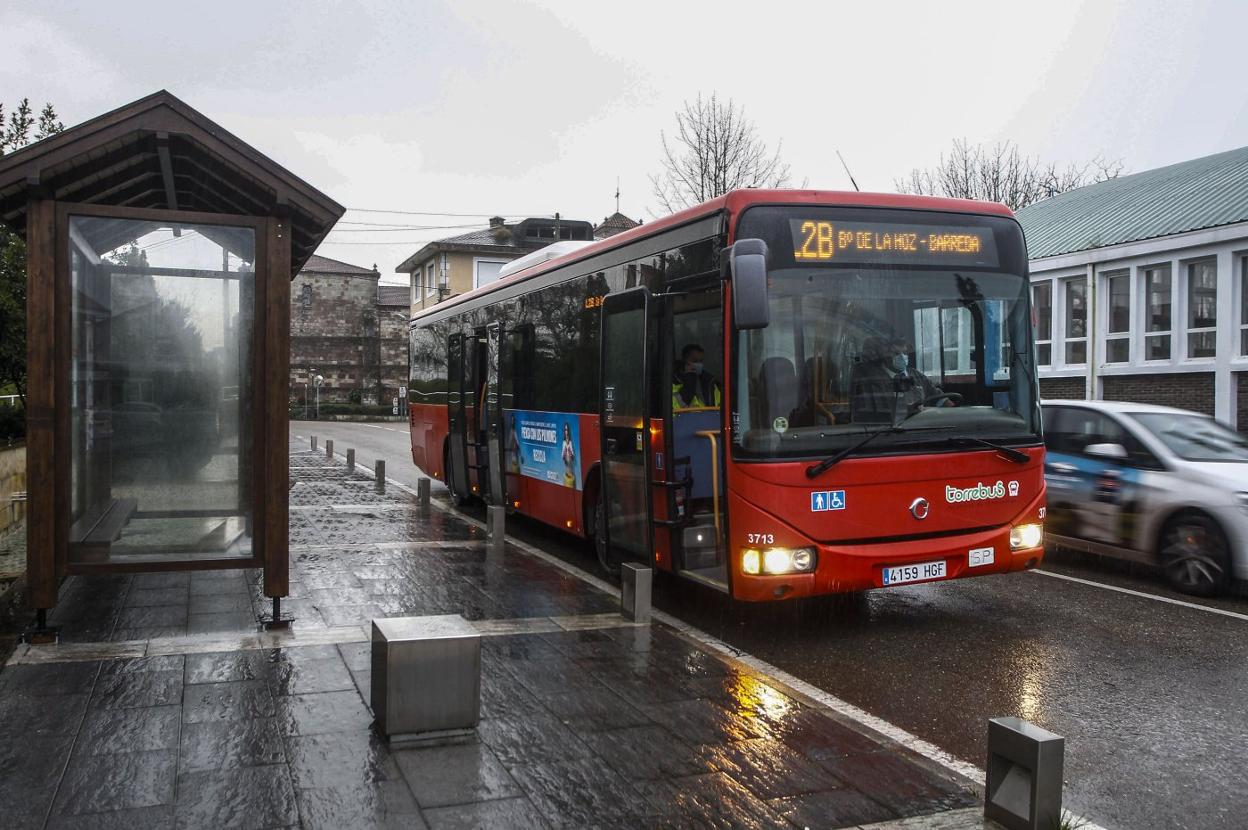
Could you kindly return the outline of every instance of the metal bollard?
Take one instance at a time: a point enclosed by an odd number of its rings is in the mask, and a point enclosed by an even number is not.
[[[384,460],[379,459],[375,461],[375,487],[377,493],[385,493],[385,464]]]
[[[431,498],[431,480],[427,477],[422,477],[418,482],[417,491],[418,503],[423,506],[429,506]]]
[[[505,527],[506,509],[501,505],[490,505],[487,509],[487,544],[491,549],[500,550],[505,546]]]
[[[333,445],[334,443],[332,439],[328,439],[325,443],[326,449],[326,458],[332,460],[333,456]]]
[[[1057,827],[1061,824],[1064,738],[1016,717],[991,718],[989,726],[984,815],[1010,830],[1037,830]]]
[[[472,624],[457,615],[372,619],[370,699],[378,730],[390,741],[434,740],[469,735],[479,722],[481,678],[481,635]]]
[[[314,451],[318,449],[318,436],[312,435],[310,441],[311,449]]]
[[[636,563],[622,563],[621,568],[621,613],[625,618],[638,623],[649,623],[651,614],[652,580],[652,568]]]
[[[346,464],[348,471],[353,471],[355,466],[355,450],[353,448],[346,450]]]

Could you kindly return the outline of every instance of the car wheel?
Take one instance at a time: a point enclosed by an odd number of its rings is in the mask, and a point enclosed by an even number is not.
[[[1214,596],[1223,589],[1229,578],[1229,546],[1225,535],[1214,519],[1201,513],[1184,513],[1170,520],[1162,531],[1159,554],[1160,562],[1168,582],[1179,592],[1200,596]]]
[[[600,491],[594,510],[594,542],[595,552],[600,565],[608,575],[615,576],[619,574],[620,566],[610,551],[605,532],[606,522],[604,502]]]

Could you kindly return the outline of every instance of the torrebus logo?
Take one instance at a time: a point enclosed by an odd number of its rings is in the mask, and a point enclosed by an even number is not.
[[[986,485],[981,482],[972,487],[964,488],[959,488],[947,485],[945,490],[946,502],[955,503],[1005,498],[1007,490],[1004,482],[999,481],[992,485]]]

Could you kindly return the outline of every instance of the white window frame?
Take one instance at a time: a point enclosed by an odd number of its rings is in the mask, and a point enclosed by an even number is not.
[[[1062,365],[1069,367],[1084,367],[1088,365],[1089,340],[1088,333],[1092,320],[1088,312],[1088,306],[1090,298],[1087,273],[1062,278],[1061,305],[1062,333],[1061,351]],[[1083,281],[1084,287],[1084,323],[1085,335],[1077,337],[1069,336],[1070,324],[1068,302],[1069,290],[1072,283]],[[1080,362],[1071,362],[1068,358],[1068,345],[1081,342],[1084,344],[1084,360]]]
[[[479,279],[479,269],[481,264],[495,264],[504,265],[511,260],[495,258],[488,257],[473,257],[473,285],[474,289],[481,286]]]
[[[1216,257],[1199,257],[1181,261],[1183,277],[1184,313],[1184,338],[1182,355],[1177,360],[1184,362],[1198,362],[1215,361],[1217,352],[1216,343],[1219,280],[1218,269],[1218,261]],[[1193,268],[1205,264],[1212,264],[1214,279],[1214,308],[1215,322],[1214,326],[1192,327],[1190,316],[1192,307],[1191,296],[1193,283],[1191,277]],[[1214,334],[1215,343],[1214,356],[1193,357],[1190,352],[1192,334]]]
[[[1054,315],[1054,302],[1056,293],[1053,278],[1041,279],[1031,282],[1031,297],[1033,314],[1035,310],[1035,293],[1037,287],[1043,286],[1048,288],[1049,296],[1049,330],[1047,339],[1040,339],[1038,328],[1038,313],[1036,317],[1036,327],[1034,331],[1038,367],[1047,368],[1053,366],[1053,345],[1055,338],[1056,321]],[[1045,345],[1049,346],[1049,361],[1040,364],[1038,359],[1039,347]]]
[[[1176,287],[1175,262],[1165,261],[1140,266],[1138,270],[1143,317],[1140,325],[1142,341],[1141,363],[1154,365],[1177,361],[1179,353],[1175,323],[1178,304],[1177,300],[1180,293]],[[1170,309],[1170,328],[1165,330],[1150,331],[1148,327],[1150,319],[1149,286],[1149,272],[1163,268],[1169,272]],[[1165,335],[1169,337],[1170,342],[1169,357],[1150,359],[1148,344],[1149,339]]]
[[[1130,268],[1116,268],[1100,274],[1100,296],[1105,300],[1100,305],[1101,324],[1098,329],[1103,332],[1102,345],[1103,364],[1113,366],[1122,366],[1131,364],[1134,350],[1133,333],[1136,327],[1135,312],[1135,287]],[[1128,317],[1126,331],[1112,332],[1110,328],[1112,317],[1112,295],[1110,289],[1111,279],[1125,279],[1127,284],[1127,301]],[[1110,361],[1110,344],[1114,341],[1127,341],[1127,356],[1125,360]]]
[[[437,286],[435,280],[435,271],[433,262],[431,261],[422,266],[423,280],[425,287],[425,298],[431,297],[437,295]]]
[[[1246,339],[1245,334],[1248,330],[1248,314],[1245,314],[1245,302],[1248,297],[1248,255],[1239,255],[1232,260],[1238,262],[1238,279],[1233,281],[1233,289],[1236,293],[1233,299],[1235,312],[1239,315],[1238,326],[1239,333],[1235,346],[1235,355],[1240,358],[1248,357],[1248,350],[1244,346]]]

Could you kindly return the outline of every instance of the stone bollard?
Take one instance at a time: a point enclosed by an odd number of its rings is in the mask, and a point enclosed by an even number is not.
[[[505,527],[506,509],[501,505],[489,505],[487,509],[487,543],[489,548],[493,550],[502,550],[505,544]]]
[[[431,480],[427,477],[422,477],[418,482],[417,492],[418,502],[421,506],[429,506],[431,499]]]
[[[310,441],[311,449],[315,452],[318,448],[318,436],[312,435]]]
[[[332,439],[328,439],[325,443],[326,449],[326,458],[332,460],[333,456],[333,447],[334,443]]]
[[[346,451],[346,465],[349,472],[354,470],[355,464],[355,450],[351,448]]]
[[[379,459],[375,461],[375,488],[377,493],[384,493],[386,484],[385,479],[385,464],[384,460]]]
[[[625,618],[638,623],[649,623],[651,614],[652,576],[653,572],[650,567],[631,562],[621,564],[621,613]]]
[[[1036,830],[1059,827],[1062,817],[1062,803],[1064,738],[1016,717],[991,718],[989,725],[984,816],[1011,830]]]

